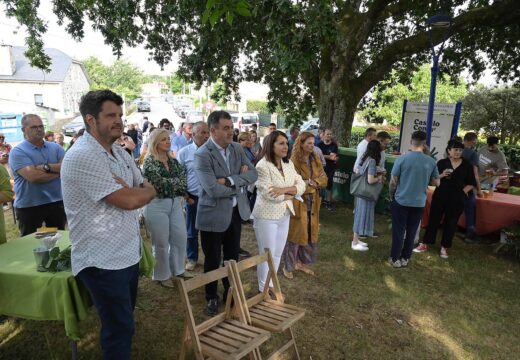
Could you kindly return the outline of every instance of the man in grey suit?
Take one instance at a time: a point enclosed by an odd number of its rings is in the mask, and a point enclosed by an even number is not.
[[[241,221],[249,219],[250,215],[250,209],[246,188],[257,180],[257,173],[255,168],[237,143],[233,143],[233,124],[230,114],[224,111],[213,111],[208,118],[208,124],[210,131],[210,139],[195,152],[195,171],[199,179],[202,189],[199,199],[197,211],[196,227],[201,233],[201,246],[205,255],[204,272],[208,272],[219,268],[221,264],[221,255],[223,250],[224,260],[238,260],[240,244],[241,228]],[[209,315],[216,315],[218,308],[217,281],[206,285],[207,311]],[[226,298],[230,283],[224,278],[224,301]]]

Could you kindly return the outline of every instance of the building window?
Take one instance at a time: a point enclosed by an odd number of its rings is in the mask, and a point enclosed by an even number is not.
[[[34,99],[35,105],[39,106],[43,106],[43,95],[41,94],[34,94]]]

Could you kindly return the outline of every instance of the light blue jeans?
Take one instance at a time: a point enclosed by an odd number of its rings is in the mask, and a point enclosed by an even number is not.
[[[187,237],[186,227],[182,205],[182,197],[177,197],[174,199],[168,198],[162,199],[156,198],[149,203],[146,207],[144,213],[147,228],[151,234],[153,254],[156,261],[152,279],[161,281],[169,279],[173,275],[177,276],[184,273]]]

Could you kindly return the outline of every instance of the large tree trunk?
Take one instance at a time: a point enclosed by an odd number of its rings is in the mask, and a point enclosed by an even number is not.
[[[333,70],[329,72],[322,71],[320,78],[319,111],[320,117],[320,127],[325,128],[331,128],[334,138],[338,141],[341,146],[353,146],[349,142],[353,120],[360,98],[354,94],[358,93],[348,85],[353,83],[345,77],[345,66],[333,66]]]

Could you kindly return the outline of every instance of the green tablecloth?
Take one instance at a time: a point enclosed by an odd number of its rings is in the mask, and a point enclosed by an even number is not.
[[[352,204],[354,199],[350,194],[350,180],[357,154],[356,149],[350,148],[339,148],[339,159],[337,168],[334,175],[333,188],[333,199],[340,200]],[[386,212],[388,208],[388,183],[393,165],[398,156],[386,154],[385,167],[387,174],[387,182],[384,186],[376,206],[376,212],[381,213]]]
[[[92,304],[87,290],[74,277],[70,271],[53,273],[45,272],[37,272],[32,249],[40,246],[39,240],[33,234],[0,245],[0,314],[35,320],[58,320],[63,321],[67,337],[78,341],[80,337],[78,322],[86,318],[88,308]],[[153,270],[154,262],[153,256],[147,246],[142,246],[142,256],[140,264],[140,272],[149,276]],[[58,245],[62,251],[70,244],[68,231],[60,231],[63,235],[58,241]]]

